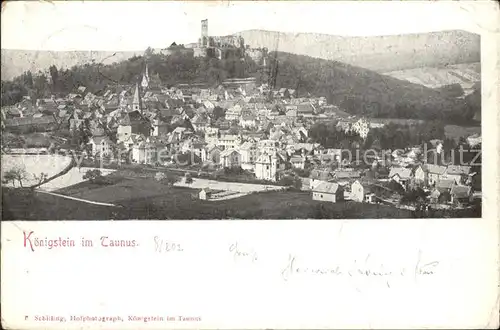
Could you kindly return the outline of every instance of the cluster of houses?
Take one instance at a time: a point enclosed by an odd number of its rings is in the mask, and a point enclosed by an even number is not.
[[[158,162],[158,154],[165,151],[169,154],[192,152],[203,161],[211,161],[223,167],[239,166],[255,172],[264,179],[274,180],[275,172],[271,167],[280,167],[280,162],[294,154],[292,162],[295,166],[303,167],[302,150],[312,150],[312,144],[308,142],[308,129],[315,120],[327,120],[336,116],[334,107],[327,105],[325,98],[319,97],[298,98],[295,90],[283,88],[273,91],[266,85],[257,87],[254,79],[231,79],[217,88],[202,88],[205,86],[183,85],[167,89],[152,83],[146,66],[142,79],[134,86],[117,86],[95,94],[88,91],[83,85],[65,97],[31,100],[28,96],[14,106],[2,107],[2,130],[15,133],[50,132],[55,135],[62,131],[70,131],[68,135],[83,131],[91,138],[88,143],[89,151],[93,156],[114,154],[117,150],[129,151],[134,162],[148,164]],[[266,155],[257,155],[257,150],[266,150]],[[284,156],[285,150],[290,156]]]
[[[440,205],[467,206],[473,201],[474,193],[472,182],[475,173],[471,171],[471,166],[453,165],[444,166],[431,164],[422,164],[415,167],[407,167],[393,166],[389,168],[389,173],[385,175],[373,175],[378,170],[370,169],[365,171],[349,169],[339,169],[332,171],[313,170],[310,177],[305,182],[306,184],[304,188],[312,191],[313,200],[336,202],[350,200],[358,202],[399,204],[400,197],[409,191],[418,187],[427,193],[424,202],[436,206]]]
[[[16,133],[49,132],[57,137],[60,131],[68,131],[69,135],[84,132],[90,137],[86,147],[92,156],[114,156],[119,152],[138,164],[164,165],[171,164],[175,155],[186,154],[197,162],[221,168],[241,168],[255,174],[256,180],[277,181],[285,174],[306,169],[310,171],[309,177],[303,179],[303,189],[311,190],[315,200],[337,202],[346,198],[361,202],[373,202],[380,199],[372,185],[380,179],[368,180],[369,171],[346,168],[332,169],[331,164],[342,162],[342,149],[329,149],[311,141],[308,130],[318,121],[338,120],[337,129],[354,132],[362,138],[366,137],[371,128],[382,127],[384,123],[346,115],[338,107],[328,104],[324,97],[299,97],[296,90],[284,88],[272,90],[265,84],[258,87],[252,78],[227,81],[216,88],[207,88],[202,85],[181,85],[165,88],[151,80],[146,66],[139,84],[113,87],[95,94],[82,85],[66,97],[32,100],[27,97],[14,106],[2,107],[2,129]],[[394,164],[383,177],[395,182],[407,190],[410,183],[418,182],[432,191],[432,201],[464,201],[472,196],[470,168],[463,167],[428,165],[416,166],[419,153],[414,147],[405,152],[392,155]]]

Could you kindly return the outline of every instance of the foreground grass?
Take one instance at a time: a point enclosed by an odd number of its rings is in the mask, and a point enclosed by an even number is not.
[[[157,198],[150,201],[148,212],[152,218],[160,218],[166,213],[161,210],[169,209],[168,215],[173,218],[202,219],[209,219],[214,218],[225,219],[229,218],[246,219],[285,219],[308,218],[332,219],[339,218],[375,218],[380,217],[403,218],[412,216],[408,212],[386,206],[370,205],[363,205],[351,202],[334,204],[313,201],[310,194],[306,192],[293,192],[263,192],[247,195],[240,198],[221,201],[212,201],[188,200],[188,196],[171,195],[170,198]],[[141,205],[144,201],[139,199],[130,202],[134,204]],[[134,219],[136,208],[132,208],[130,217]]]
[[[138,197],[117,202],[121,207],[116,208],[93,205],[49,195],[38,193],[29,194],[7,189],[3,193],[3,218],[7,220],[17,219],[30,220],[72,220],[125,219],[256,219],[334,218],[400,218],[411,217],[410,212],[386,206],[362,204],[350,202],[336,204],[313,201],[307,192],[268,192],[256,193],[239,198],[221,201],[204,201],[197,199],[197,191],[187,188],[169,187],[161,195]]]
[[[70,220],[111,219],[114,208],[83,203],[78,201],[70,200],[50,195],[43,194],[26,190],[2,188],[2,220]]]
[[[347,202],[334,203],[313,201],[309,192],[297,191],[273,191],[254,193],[239,198],[216,201],[198,200],[198,189],[166,186],[150,178],[116,178],[104,184],[84,182],[57,191],[57,193],[91,201],[112,203],[119,207],[100,206],[41,193],[27,189],[3,188],[2,193],[2,218],[6,220],[87,220],[168,219],[266,219],[363,219],[433,217],[481,217],[477,210],[460,210],[434,211],[429,214],[422,215],[390,206]]]

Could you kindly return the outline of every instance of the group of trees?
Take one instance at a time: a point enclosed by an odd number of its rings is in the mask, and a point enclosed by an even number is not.
[[[213,87],[222,83],[225,79],[232,78],[242,78],[252,76],[259,72],[262,69],[248,56],[241,56],[241,54],[228,52],[220,59],[212,56],[200,57],[194,57],[192,52],[188,52],[184,49],[180,49],[168,55],[156,54],[151,54],[148,59],[148,64],[151,71],[157,73],[162,83],[168,85],[174,85],[178,83],[203,83]]]
[[[327,123],[319,122],[314,124],[310,129],[308,135],[312,142],[321,144],[324,148],[339,148],[348,149],[355,148],[362,140],[358,134],[354,132],[346,131],[337,128],[337,121],[332,121]]]
[[[428,193],[424,191],[421,187],[415,186],[416,187],[412,187],[405,192],[401,197],[400,202],[406,204],[420,204],[425,203],[428,195]]]
[[[279,181],[278,182],[279,184],[284,186],[289,187],[296,190],[301,190],[302,186],[302,179],[297,175],[294,176],[290,175],[286,175],[282,177],[281,177]]]
[[[2,96],[1,94],[2,105],[12,105],[17,103],[23,99],[23,96],[28,96],[33,100],[50,95],[51,89],[50,78],[40,71],[36,74],[34,74],[30,71],[26,71],[26,72],[15,78],[11,81],[2,81],[1,84]],[[51,69],[54,70],[55,66]]]
[[[309,132],[309,136],[314,143],[319,143],[326,148],[336,148],[345,149],[358,148],[367,149],[371,148],[388,150],[389,149],[402,149],[414,145],[420,145],[431,140],[436,139],[445,140],[444,127],[444,123],[440,121],[432,121],[424,123],[401,124],[389,123],[383,127],[370,129],[367,136],[364,140],[355,131],[345,131],[337,127],[337,121],[332,121],[327,123],[320,122],[313,125]]]
[[[366,148],[377,147],[385,150],[390,149],[403,149],[410,146],[420,145],[435,139],[444,140],[445,136],[444,123],[441,121],[428,121],[430,122],[421,123],[403,124],[389,123],[383,127],[370,129],[367,137],[364,142],[364,147]]]
[[[12,105],[22,100],[23,96],[31,95],[33,99],[47,97],[51,95],[63,96],[73,92],[80,86],[87,86],[87,91],[97,94],[104,92],[107,86],[133,83],[138,82],[145,68],[146,61],[149,69],[150,80],[154,83],[170,86],[180,83],[205,83],[210,86],[215,87],[227,78],[239,78],[248,77],[256,74],[262,69],[248,56],[242,57],[238,54],[233,54],[229,52],[221,59],[214,57],[194,57],[193,52],[179,46],[170,55],[164,55],[146,51],[147,57],[141,56],[135,56],[125,61],[109,64],[98,63],[94,62],[68,68],[58,68],[54,65],[49,68],[49,75],[39,72],[35,74],[28,71],[10,81],[2,81],[2,105]]]
[[[28,178],[28,174],[26,170],[24,168],[20,167],[14,167],[4,172],[2,176],[2,183],[5,184],[12,182],[12,185],[15,186],[17,181],[19,187],[23,188],[23,182],[25,182]]]
[[[2,175],[2,183],[5,184],[12,183],[13,187],[18,183],[19,187],[23,188],[23,184],[30,179],[30,175],[24,167],[16,166],[5,171]],[[47,173],[42,172],[39,174],[33,174],[31,175],[34,181],[32,183],[36,186],[40,185],[46,181],[48,177]]]

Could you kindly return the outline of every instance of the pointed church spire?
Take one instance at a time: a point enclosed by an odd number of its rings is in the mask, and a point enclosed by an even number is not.
[[[136,111],[142,112],[142,102],[139,90],[139,85],[140,84],[136,83],[135,91],[134,93],[132,105],[133,106],[133,110]]]
[[[149,86],[149,79],[148,68],[148,64],[146,63],[145,69],[145,73],[143,74],[142,83],[141,81],[141,86],[145,89],[147,89]]]

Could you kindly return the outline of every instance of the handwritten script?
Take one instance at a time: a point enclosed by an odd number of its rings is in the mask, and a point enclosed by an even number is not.
[[[242,245],[237,242],[234,243],[229,246],[229,252],[233,254],[234,261],[235,260],[242,259],[246,259],[252,262],[256,262],[258,259],[257,253],[252,249],[245,248],[241,246]]]
[[[345,258],[342,262],[334,261],[326,262],[332,257],[327,254],[314,256],[315,262],[323,265],[318,267],[306,257],[298,257],[290,252],[287,257],[282,263],[278,263],[281,279],[286,282],[294,280],[303,279],[314,277],[330,278],[333,280],[342,280],[349,285],[353,285],[358,292],[367,285],[372,286],[382,287],[390,289],[396,283],[401,283],[410,284],[407,282],[418,283],[421,278],[430,278],[439,272],[440,262],[436,260],[426,261],[422,256],[422,252],[419,250],[415,257],[406,258],[404,263],[395,261],[389,256],[384,256],[385,262],[381,261],[369,253],[362,257],[354,258]],[[254,248],[235,242],[229,245],[228,251],[234,262],[246,261],[258,267],[260,261]],[[261,251],[263,255],[266,255],[265,251]]]
[[[363,282],[380,283],[391,289],[391,284],[399,280],[409,279],[416,283],[420,277],[429,277],[437,273],[440,261],[422,262],[421,257],[421,252],[419,252],[415,263],[404,266],[394,263],[388,263],[378,262],[369,254],[362,258],[340,263],[334,263],[330,266],[320,267],[309,266],[304,260],[298,258],[291,253],[281,272],[282,280],[288,281],[301,276],[329,276],[348,281],[355,284],[356,289],[360,291],[360,286]]]

